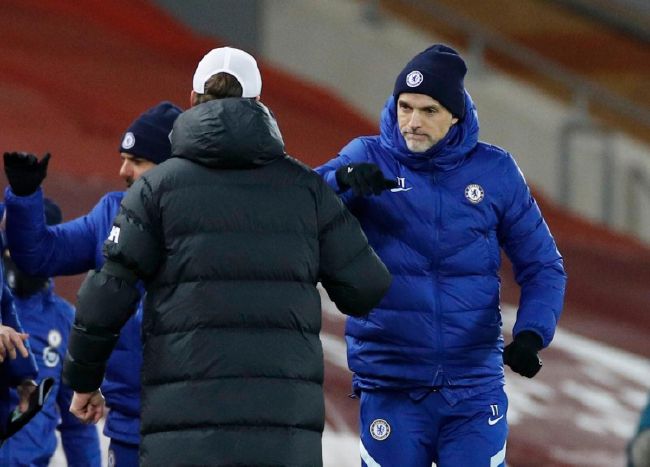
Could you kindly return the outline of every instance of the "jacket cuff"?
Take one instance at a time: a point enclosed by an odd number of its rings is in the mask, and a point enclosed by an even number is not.
[[[62,378],[63,382],[76,392],[83,393],[89,393],[95,391],[100,387],[103,380],[106,364],[81,364],[73,360],[69,353],[66,356],[63,367]]]
[[[522,331],[513,338],[519,344],[525,347],[534,349],[536,351],[540,351],[543,347],[543,340],[541,336],[535,332],[529,330]]]

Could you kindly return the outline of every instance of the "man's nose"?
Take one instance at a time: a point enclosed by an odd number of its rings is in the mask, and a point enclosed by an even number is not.
[[[122,164],[120,169],[119,174],[121,178],[126,179],[132,176],[132,168],[130,162],[125,160]]]
[[[419,113],[414,111],[413,113],[412,111],[411,117],[409,123],[410,127],[416,129],[414,128],[419,128],[421,125]]]

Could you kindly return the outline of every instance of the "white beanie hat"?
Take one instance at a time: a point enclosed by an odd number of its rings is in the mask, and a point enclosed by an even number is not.
[[[222,72],[228,73],[236,78],[242,87],[243,92],[241,97],[248,98],[253,98],[260,95],[262,85],[260,72],[257,66],[257,62],[253,56],[239,49],[228,47],[220,47],[212,50],[205,55],[199,63],[195,72],[193,79],[193,89],[196,93],[205,94],[205,82],[215,74]]]

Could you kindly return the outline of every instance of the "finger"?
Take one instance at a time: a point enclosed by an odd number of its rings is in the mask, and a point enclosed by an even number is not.
[[[13,331],[8,335],[2,335],[2,341],[4,348],[4,352],[5,358],[16,359],[16,354],[15,345],[13,339],[17,337],[17,333]]]
[[[86,409],[84,408],[76,408],[70,407],[70,412],[79,420],[83,423],[87,423],[87,418]]]
[[[94,415],[92,421],[95,424],[99,422],[103,415],[103,405],[99,405],[101,406],[96,406],[94,409]]]
[[[13,355],[12,359],[14,359],[16,355],[16,347],[23,358],[27,358],[29,356],[29,352],[23,341],[28,338],[28,335],[21,333],[17,333],[14,335],[12,335],[11,340],[14,346],[13,351]]]
[[[19,402],[19,411],[22,413],[26,412],[29,406],[29,397],[30,393],[26,393],[21,395],[21,398]]]
[[[39,165],[43,166],[47,166],[51,157],[51,155],[48,151],[43,157],[39,163]]]
[[[18,155],[18,153],[14,152],[4,152],[3,157],[5,164],[7,164],[11,165],[14,160],[17,159]]]
[[[102,411],[101,410],[98,406],[89,404],[87,409],[86,418],[87,423],[91,423],[94,424],[98,422],[101,418]]]
[[[382,175],[378,173],[378,176],[373,177],[371,185],[372,191],[374,195],[380,195],[384,189],[384,180]]]
[[[6,336],[2,335],[0,335],[0,362],[4,361],[6,354],[5,340]]]
[[[368,196],[372,193],[372,189],[368,181],[363,177],[359,177],[358,181],[357,181],[361,192],[364,196]]]
[[[363,196],[363,192],[361,187],[357,180],[356,179],[352,179],[349,184],[355,196]]]

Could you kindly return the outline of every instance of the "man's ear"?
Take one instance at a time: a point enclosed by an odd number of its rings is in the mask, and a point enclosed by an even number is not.
[[[259,95],[255,97],[255,100],[259,102],[261,98]]]
[[[459,120],[457,117],[452,117],[451,124],[452,125],[456,124]]]
[[[192,107],[198,104],[198,96],[197,94],[193,89],[190,94],[190,106]]]

